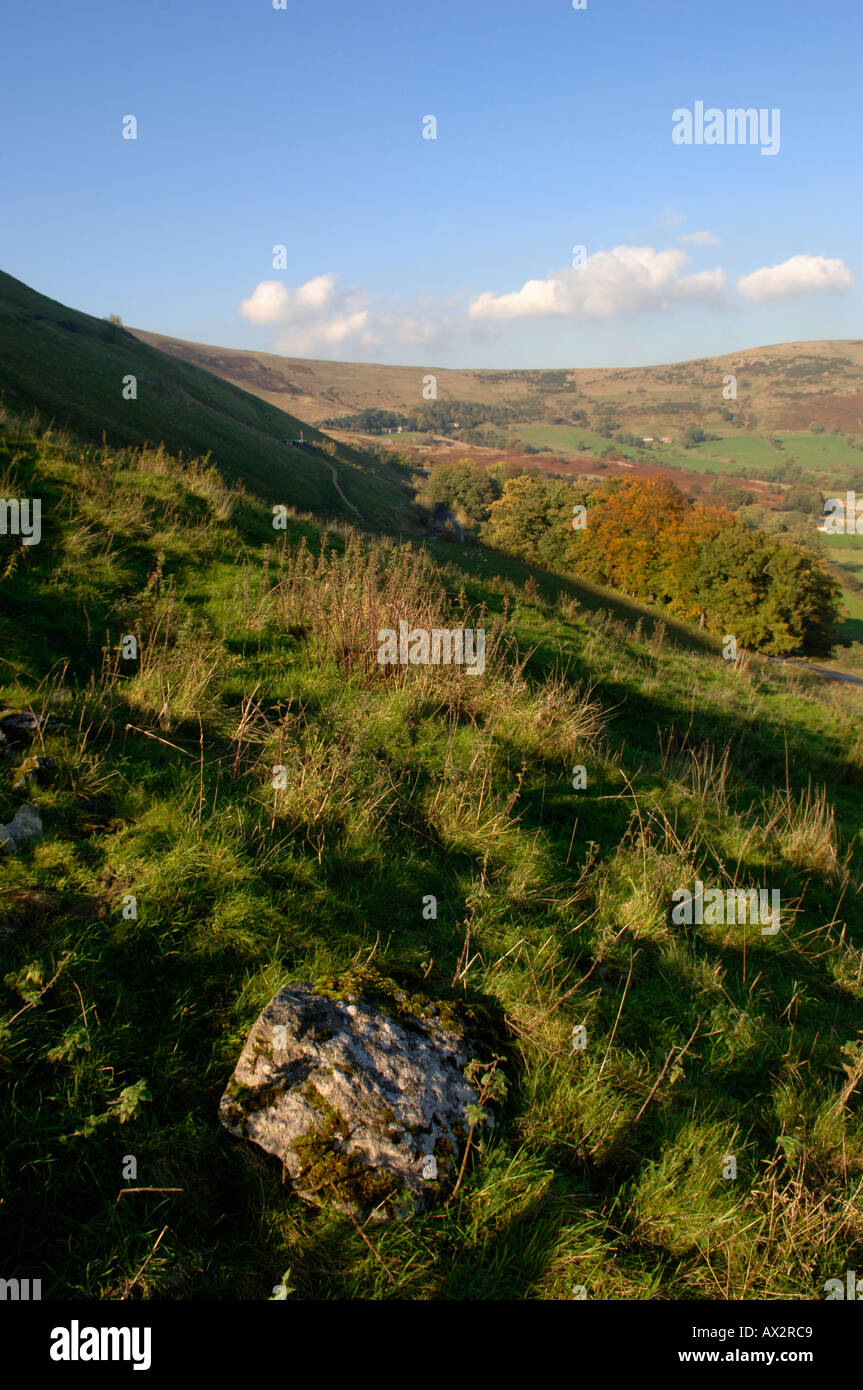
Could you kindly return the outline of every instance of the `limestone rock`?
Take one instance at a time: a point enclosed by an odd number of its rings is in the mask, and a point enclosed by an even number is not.
[[[221,1103],[220,1120],[232,1134],[249,1139],[281,1160],[298,1195],[315,1204],[331,1203],[354,1212],[375,1213],[376,1219],[406,1216],[425,1209],[436,1194],[455,1180],[468,1128],[464,1109],[479,1099],[462,1072],[470,1050],[451,1019],[433,1004],[418,1009],[413,996],[399,995],[390,1014],[368,1002],[363,993],[338,999],[316,992],[310,984],[294,984],[279,991],[255,1022]],[[400,997],[420,1015],[405,1012],[397,1002]]]
[[[10,822],[0,827],[0,849],[8,853],[14,852],[27,844],[34,843],[41,838],[43,828],[41,819],[35,807],[28,803],[24,803],[18,809]]]

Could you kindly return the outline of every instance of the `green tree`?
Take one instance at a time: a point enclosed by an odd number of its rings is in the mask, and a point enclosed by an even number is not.
[[[441,503],[453,510],[457,507],[461,508],[470,524],[477,525],[487,520],[492,504],[501,496],[502,486],[498,478],[480,465],[473,464],[468,460],[462,460],[456,463],[441,465],[434,470],[427,491],[432,504]]]
[[[547,566],[558,564],[565,560],[573,515],[572,507],[579,500],[570,484],[558,479],[550,479],[540,474],[523,473],[506,481],[501,496],[490,508],[489,520],[482,533],[483,540],[492,547]]]

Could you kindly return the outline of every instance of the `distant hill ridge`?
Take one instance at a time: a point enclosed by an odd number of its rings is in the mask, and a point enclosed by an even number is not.
[[[532,401],[535,419],[547,412],[612,408],[622,427],[649,434],[678,432],[687,424],[720,421],[722,409],[731,404],[741,416],[757,414],[760,429],[807,429],[813,423],[851,433],[863,430],[863,340],[793,342],[741,350],[718,356],[639,368],[581,368],[546,370],[447,369],[305,359],[206,345],[134,328],[135,337],[169,355],[204,368],[282,408],[288,403],[300,416],[314,422],[367,409],[410,411],[423,401],[423,376],[434,374],[438,399],[523,407]],[[723,400],[724,377],[736,376],[737,402]]]

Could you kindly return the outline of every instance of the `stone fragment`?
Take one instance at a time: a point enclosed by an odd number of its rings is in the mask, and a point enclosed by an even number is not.
[[[0,827],[0,849],[7,853],[12,853],[25,846],[37,842],[41,837],[43,828],[41,819],[36,808],[29,803],[24,803],[18,809],[10,822]]]
[[[58,730],[65,726],[51,716],[41,716],[28,711],[15,711],[3,708],[0,712],[0,731],[9,744],[20,746],[28,745],[39,731]]]
[[[230,1133],[250,1140],[281,1161],[298,1196],[317,1204],[333,1203],[352,1212],[375,1213],[376,1220],[404,1216],[426,1209],[443,1188],[454,1183],[469,1126],[464,1109],[477,1103],[477,1093],[462,1074],[471,1051],[448,1014],[430,1000],[420,1007],[416,997],[396,991],[391,1012],[370,1003],[362,994],[333,999],[305,983],[280,989],[254,1024],[221,1102],[220,1119]]]

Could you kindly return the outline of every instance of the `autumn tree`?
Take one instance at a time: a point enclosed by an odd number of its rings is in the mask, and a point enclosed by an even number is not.
[[[669,584],[668,551],[672,543],[669,533],[679,524],[687,508],[687,500],[681,492],[663,479],[624,480],[602,502],[589,508],[587,526],[578,536],[575,554],[575,565],[579,572],[631,594],[647,597],[652,601],[666,602],[673,595]]]

